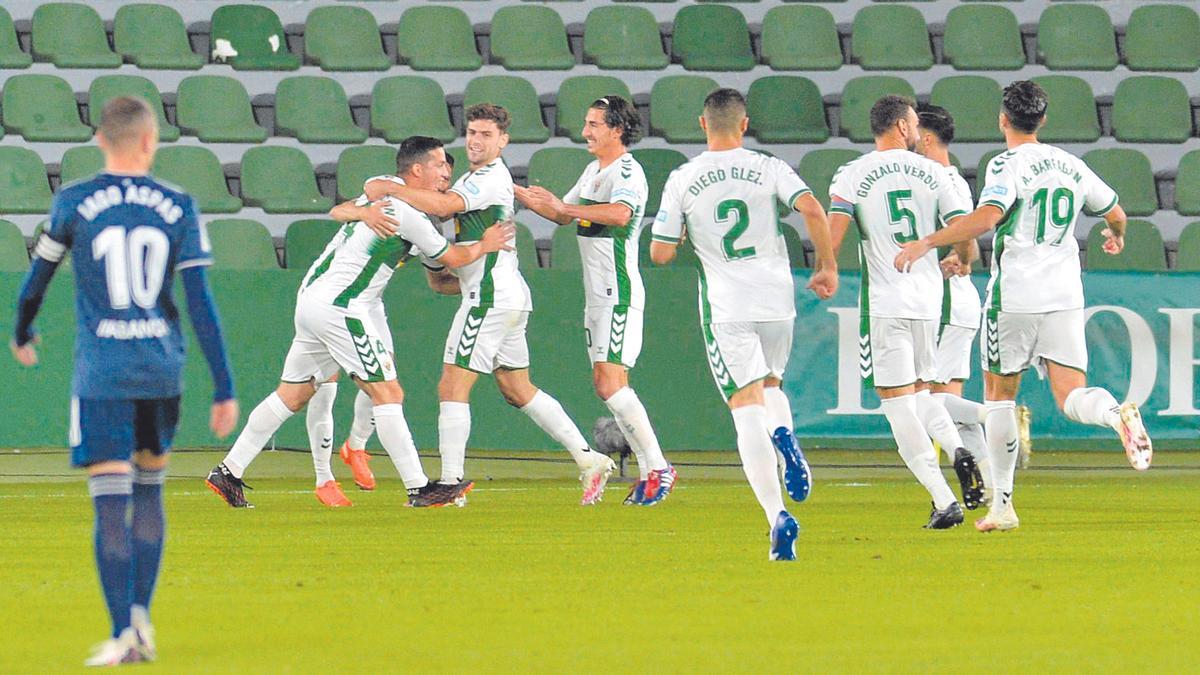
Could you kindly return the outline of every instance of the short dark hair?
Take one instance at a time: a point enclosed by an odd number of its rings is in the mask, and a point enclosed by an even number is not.
[[[473,121],[482,120],[489,120],[494,122],[502,133],[507,133],[509,127],[511,123],[511,117],[508,111],[504,107],[490,103],[480,103],[468,107],[465,112],[465,118],[468,123]]]
[[[1024,133],[1035,133],[1044,120],[1048,106],[1048,98],[1046,92],[1036,83],[1028,80],[1014,81],[1004,89],[1001,108],[1008,118],[1013,127]]]
[[[140,97],[120,96],[109,100],[104,106],[101,113],[101,120],[97,130],[109,143],[115,146],[124,145],[138,138],[145,130],[147,125],[153,125],[157,120],[148,103]]]
[[[604,114],[604,122],[608,127],[621,130],[621,143],[625,146],[629,146],[641,139],[641,118],[633,103],[620,96],[611,95],[597,99],[591,104],[590,109],[601,110]]]
[[[404,139],[400,145],[396,157],[397,175],[402,175],[408,172],[413,165],[422,163],[427,160],[429,153],[443,146],[443,142],[435,138],[424,136],[411,136]]]
[[[915,109],[917,103],[909,97],[897,95],[885,95],[875,102],[870,111],[870,122],[872,134],[876,137],[881,136],[900,120],[905,119],[909,108]]]
[[[455,164],[455,159],[453,154],[449,152],[446,152],[445,157],[447,163],[452,170]]]
[[[720,131],[733,131],[746,115],[746,99],[738,90],[730,88],[719,88],[710,93],[704,100],[703,109],[703,115],[710,129]]]
[[[955,133],[954,119],[950,113],[943,107],[930,104],[921,104],[916,109],[918,115],[920,127],[934,134],[942,144],[947,145],[953,141]]]

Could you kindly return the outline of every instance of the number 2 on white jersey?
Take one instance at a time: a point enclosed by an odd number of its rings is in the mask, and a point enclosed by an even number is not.
[[[149,309],[155,307],[164,280],[169,250],[169,239],[159,228],[142,226],[136,227],[126,233],[125,227],[111,226],[101,231],[93,240],[93,260],[104,260],[107,286],[111,306],[115,309],[127,309],[132,301],[142,308]]]
[[[714,221],[723,224],[733,221],[732,226],[722,238],[722,247],[726,260],[736,260],[756,256],[756,249],[753,245],[743,248],[736,248],[736,240],[744,234],[750,225],[749,210],[745,202],[737,199],[727,199],[717,204]]]

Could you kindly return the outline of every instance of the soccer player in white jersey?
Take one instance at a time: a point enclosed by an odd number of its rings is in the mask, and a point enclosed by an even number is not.
[[[985,479],[989,469],[981,416],[982,404],[962,399],[963,383],[971,376],[970,354],[981,320],[981,302],[979,294],[970,278],[971,266],[979,257],[978,243],[972,240],[968,245],[968,259],[964,261],[949,247],[939,251],[944,280],[942,286],[942,307],[935,352],[935,377],[929,386],[933,396],[941,401],[956,424],[965,449],[943,446],[960,482],[964,505],[971,511],[987,501]],[[917,152],[942,166],[947,179],[966,201],[971,201],[970,187],[950,160],[949,145],[953,140],[955,131],[953,118],[944,107],[921,103],[917,108],[919,122]]]
[[[1011,499],[1019,436],[1014,402],[1023,372],[1032,366],[1047,373],[1056,403],[1067,417],[1080,423],[1109,427],[1119,435],[1134,469],[1149,469],[1153,449],[1136,404],[1119,404],[1110,392],[1086,384],[1087,358],[1082,280],[1075,229],[1081,211],[1106,220],[1104,251],[1114,255],[1123,250],[1126,219],[1115,192],[1081,160],[1054,146],[1040,143],[1036,136],[1047,115],[1047,93],[1033,81],[1017,81],[1005,88],[999,120],[1008,150],[989,161],[977,209],[945,229],[908,244],[895,259],[896,269],[908,269],[936,246],[954,244],[958,247],[995,227],[990,281],[985,302],[985,329],[980,348],[985,374],[986,433],[992,467],[993,499],[987,515],[975,523],[978,531],[1009,530],[1020,525]]]
[[[526,329],[532,305],[529,289],[519,270],[516,251],[509,250],[493,253],[456,271],[461,287],[462,303],[452,323],[445,348],[439,391],[439,446],[442,462],[441,483],[453,485],[463,481],[466,445],[471,431],[469,395],[480,374],[493,374],[504,400],[524,413],[569,452],[579,468],[585,506],[599,501],[615,463],[604,454],[592,451],[580,431],[557,400],[530,382]],[[437,218],[455,217],[457,242],[476,241],[488,225],[511,218],[515,195],[511,175],[500,154],[508,142],[509,113],[501,106],[485,103],[471,106],[466,111],[467,128],[466,149],[470,167],[447,193],[384,181],[370,181],[365,189],[372,200],[388,193]]]
[[[512,225],[495,225],[481,233],[480,242],[450,245],[424,214],[397,200],[391,200],[392,217],[400,223],[397,233],[383,239],[359,223],[346,225],[328,245],[306,274],[296,300],[295,334],[277,390],[256,407],[228,455],[209,475],[206,484],[233,507],[247,507],[241,477],[273,433],[313,397],[320,383],[327,382],[340,367],[373,399],[377,433],[408,489],[410,506],[441,506],[461,499],[471,487],[470,483],[453,486],[431,484],[424,473],[402,408],[404,393],[397,380],[395,367],[371,312],[397,265],[417,253],[455,267],[465,266],[493,252],[504,249],[513,233]],[[429,138],[409,144],[410,154],[399,162],[402,179],[420,186],[434,187],[449,171],[440,141]]]
[[[643,317],[645,293],[638,265],[638,246],[648,189],[643,169],[626,148],[640,138],[640,118],[634,104],[616,95],[596,99],[587,111],[582,132],[589,152],[595,157],[562,201],[542,186],[515,187],[516,196],[524,206],[561,225],[575,225],[582,260],[585,297],[584,326],[596,394],[605,402],[638,460],[640,478],[627,495],[625,504],[652,505],[664,499],[676,483],[676,471],[666,461],[643,404],[629,384],[629,370],[633,368],[643,345]]]
[[[779,389],[791,348],[795,309],[794,288],[785,239],[780,232],[775,203],[780,200],[803,215],[818,256],[809,285],[822,300],[833,295],[839,282],[825,211],[793,170],[780,160],[741,147],[748,121],[744,96],[734,89],[717,89],[706,97],[700,123],[706,134],[708,150],[674,171],[667,182],[653,229],[651,256],[656,265],[671,262],[684,235],[690,237],[699,260],[699,306],[709,365],[721,393],[731,410],[743,469],[770,525],[770,559],[794,561],[798,522],[784,507],[777,468],[776,449],[783,454],[789,494],[798,501],[807,496],[810,477],[797,446],[773,446],[773,433],[793,425],[787,398]]]
[[[879,98],[869,113],[876,149],[844,165],[837,170],[830,187],[830,222],[835,245],[840,244],[852,220],[859,229],[861,258],[860,323],[861,374],[866,384],[876,389],[902,459],[933,499],[933,507],[926,529],[946,529],[962,523],[963,511],[940,470],[930,435],[944,447],[963,448],[962,440],[944,406],[929,394],[927,384],[935,378],[935,343],[942,303],[942,275],[935,251],[915,262],[913,274],[899,274],[891,264],[902,244],[934,231],[939,220],[945,223],[966,213],[971,207],[970,195],[957,190],[941,165],[914,153],[918,135],[918,119],[913,100],[898,95]]]

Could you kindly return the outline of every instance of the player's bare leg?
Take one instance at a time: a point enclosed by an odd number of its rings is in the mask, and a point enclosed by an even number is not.
[[[666,461],[645,409],[637,394],[629,385],[628,369],[623,364],[604,362],[593,363],[593,383],[596,394],[605,404],[613,415],[618,427],[636,456],[639,470],[639,481],[631,489],[625,500],[625,504],[644,504],[649,493],[652,504],[666,497],[675,482],[674,470]],[[648,492],[647,487],[653,473],[653,484]]]
[[[983,489],[982,504],[989,504],[992,481],[990,474],[991,467],[983,427],[983,421],[986,417],[986,408],[981,404],[962,398],[964,381],[956,379],[946,383],[930,383],[929,387],[934,398],[940,400],[955,423],[965,448],[975,463]],[[959,412],[965,412],[965,415],[956,415],[952,407],[959,401],[969,404],[970,408],[958,408]],[[952,463],[956,463],[955,450],[943,447]]]
[[[796,438],[792,427],[793,419],[790,403],[781,388],[781,379],[769,377],[764,380],[763,396],[772,441],[778,453],[779,466],[786,490],[791,498],[798,502],[805,501],[811,492],[812,484],[811,470],[805,458],[799,442]]]
[[[1103,388],[1086,386],[1086,374],[1079,370],[1048,361],[1046,365],[1052,392],[1059,407],[1070,419],[1081,423],[1112,428],[1119,436],[1124,446],[1129,463],[1139,471],[1149,469],[1152,459],[1152,445],[1136,405],[1132,403],[1118,404],[1112,394]]]
[[[769,555],[771,560],[795,560],[795,543],[799,530],[798,522],[785,510],[777,469],[776,451],[772,443],[763,393],[763,382],[758,380],[734,392],[728,400],[736,431],[738,450],[745,474],[769,524],[771,544]]]
[[[882,408],[891,428],[902,459],[916,478],[929,493],[933,502],[933,510],[925,527],[931,529],[945,529],[961,524],[963,518],[961,508],[940,470],[936,454],[927,432],[918,415],[915,386],[911,384],[899,387],[876,387],[877,392],[882,400]]]
[[[988,514],[975,522],[976,529],[982,532],[1014,529],[1020,525],[1012,501],[1014,476],[1018,455],[1018,425],[1016,417],[1015,402],[1021,379],[1020,373],[1008,375],[985,372],[985,405],[988,410],[985,422],[985,434],[987,442],[993,483],[993,495]]]
[[[605,455],[591,450],[585,438],[557,400],[531,383],[528,368],[512,369],[499,368],[494,373],[500,393],[508,404],[518,409],[531,419],[548,435],[557,441],[570,453],[580,471],[583,484],[582,504],[587,505],[600,501],[609,476],[615,467],[614,462]]]

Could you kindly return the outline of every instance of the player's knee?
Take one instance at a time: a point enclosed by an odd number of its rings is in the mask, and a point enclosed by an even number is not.
[[[374,405],[402,404],[404,400],[404,391],[398,382],[393,380],[379,382],[365,383],[360,385],[363,389],[370,397]]]
[[[599,371],[593,374],[593,383],[596,394],[602,400],[607,400],[614,395],[625,385],[617,378],[612,377],[603,371]]]
[[[312,383],[281,383],[277,389],[276,394],[286,407],[294,413],[302,409],[313,396],[316,390]]]
[[[150,450],[146,449],[141,449],[134,453],[134,464],[137,469],[148,471],[160,471],[166,468],[168,461],[168,456],[165,454],[156,454]]]

